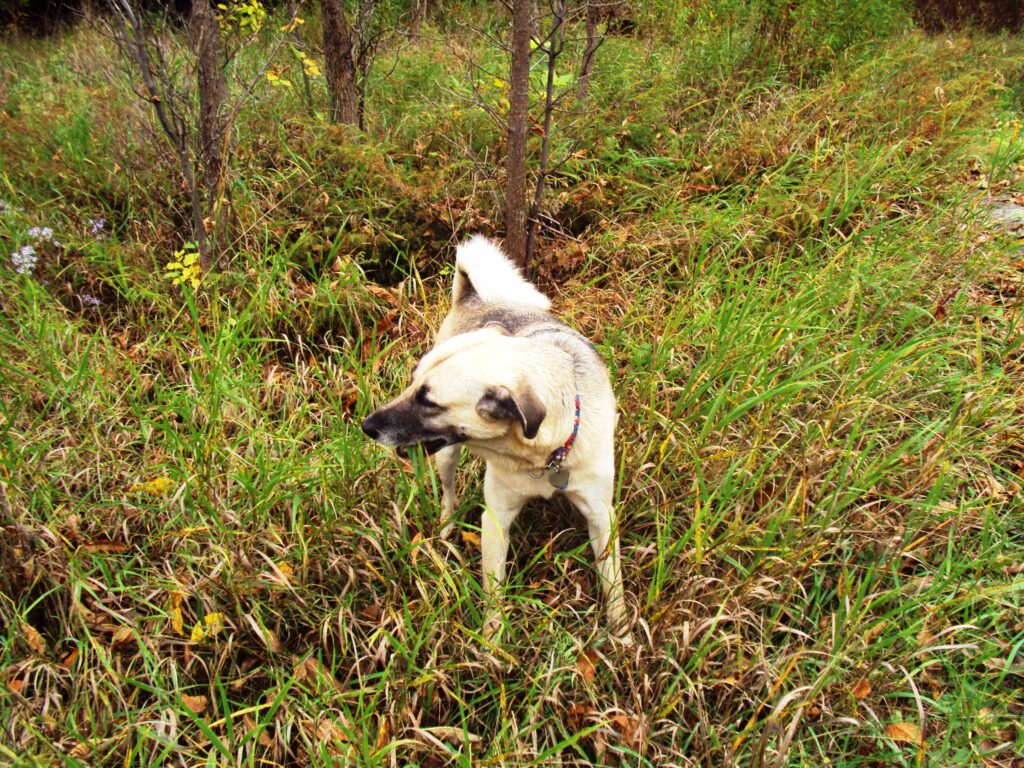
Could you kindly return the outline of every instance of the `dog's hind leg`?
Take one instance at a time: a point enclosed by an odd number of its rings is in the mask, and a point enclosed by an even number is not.
[[[455,512],[457,504],[456,487],[456,472],[462,446],[454,445],[440,449],[435,455],[435,461],[442,488],[442,508],[440,537],[445,540],[450,534],[453,527]]]
[[[485,507],[481,519],[481,539],[482,585],[488,603],[485,612],[483,631],[485,637],[491,638],[501,626],[500,588],[505,578],[510,528],[528,498],[499,483],[488,466],[484,482]]]
[[[592,493],[581,490],[569,491],[567,495],[587,521],[590,538],[607,607],[608,624],[612,636],[625,645],[633,645],[625,602],[624,588],[622,579],[618,532],[611,497],[612,492],[610,487],[605,491]]]

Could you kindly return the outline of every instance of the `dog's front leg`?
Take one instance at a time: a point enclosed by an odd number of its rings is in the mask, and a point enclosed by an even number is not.
[[[482,584],[488,602],[485,610],[483,632],[486,637],[491,638],[501,626],[501,603],[499,591],[505,578],[510,528],[526,501],[526,497],[513,491],[499,482],[489,466],[484,479],[485,506],[481,520]]]
[[[456,472],[461,450],[461,445],[454,445],[440,449],[435,455],[435,461],[442,488],[442,510],[440,535],[441,539],[447,539],[453,527],[457,503],[456,488]]]
[[[609,628],[613,637],[625,645],[632,645],[633,641],[629,626],[622,579],[619,540],[612,500],[611,482],[602,491],[586,492],[579,490],[567,493],[570,499],[587,521],[591,544],[595,555],[597,568],[606,602]]]

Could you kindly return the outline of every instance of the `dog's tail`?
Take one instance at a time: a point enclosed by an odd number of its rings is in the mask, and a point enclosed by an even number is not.
[[[458,303],[474,296],[486,303],[507,303],[522,304],[544,310],[550,309],[550,300],[525,279],[518,268],[509,260],[497,245],[484,236],[477,235],[457,247],[456,268],[453,290],[453,302]]]

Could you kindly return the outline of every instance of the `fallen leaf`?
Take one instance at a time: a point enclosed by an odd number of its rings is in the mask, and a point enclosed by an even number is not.
[[[329,756],[346,758],[350,756],[352,749],[349,743],[349,739],[345,731],[335,722],[324,715],[314,720],[308,719],[299,721],[303,730],[312,737],[320,749],[324,749]]]
[[[89,744],[84,742],[80,742],[70,749],[68,754],[72,757],[78,760],[83,760],[89,757],[92,750]]]
[[[479,549],[481,546],[481,540],[479,535],[471,531],[466,530],[462,530],[461,535],[464,542],[473,546]]]
[[[182,610],[183,595],[179,592],[173,592],[171,595],[171,609],[169,612],[171,626],[175,633],[180,636],[184,636],[184,628]]]
[[[208,703],[208,698],[204,695],[197,695],[193,696],[189,695],[182,695],[182,701],[185,706],[195,714],[200,715],[206,710]]]
[[[372,283],[365,284],[365,288],[371,295],[388,303],[397,307],[398,301],[395,295],[387,289],[379,285]]]
[[[113,553],[123,553],[127,552],[129,548],[127,544],[123,542],[115,542],[107,540],[98,540],[98,541],[82,544],[81,549],[85,551]]]
[[[15,680],[11,680],[7,683],[7,687],[14,693],[20,693],[23,688],[25,683],[24,679],[17,679]]]
[[[894,722],[886,726],[885,731],[886,736],[896,742],[905,742],[920,745],[924,742],[920,729],[916,724],[905,722]]]
[[[274,562],[274,567],[264,574],[267,579],[283,586],[289,586],[294,572],[293,568],[287,561]]]
[[[379,621],[383,614],[383,610],[380,605],[376,603],[372,603],[359,610],[359,615],[371,621]]]
[[[596,667],[594,661],[598,655],[593,649],[580,654],[577,661],[577,670],[586,684],[592,683],[596,675]]]
[[[224,629],[223,616],[218,611],[205,616],[203,621],[195,625],[191,633],[190,642],[195,643],[214,636],[220,633]]]
[[[111,648],[115,650],[122,650],[131,646],[136,642],[132,628],[126,625],[121,625],[115,631],[111,640]]]
[[[59,664],[66,669],[73,669],[79,653],[78,649],[73,649],[63,657]]]
[[[612,716],[612,721],[616,726],[622,738],[622,743],[629,748],[639,751],[642,746],[642,737],[641,724],[638,718],[628,716],[623,714]]]
[[[593,710],[583,704],[573,703],[568,706],[566,717],[566,722],[571,730],[577,731],[583,728],[589,718],[593,714]]]
[[[294,673],[296,680],[300,682],[307,681],[314,683],[318,689],[321,681],[329,683],[334,688],[339,691],[342,689],[341,685],[324,665],[319,660],[311,656],[296,663]]]
[[[26,641],[30,649],[37,655],[45,655],[47,648],[45,640],[39,632],[28,622],[24,622],[23,626]]]
[[[866,646],[873,642],[884,630],[888,622],[884,620],[879,622],[867,630],[864,637],[864,644]]]
[[[274,746],[274,739],[268,733],[266,728],[259,727],[257,723],[248,713],[243,716],[243,721],[246,729],[249,733],[258,732],[257,739],[258,743],[262,746],[268,748]]]
[[[852,688],[851,693],[856,700],[860,701],[866,698],[872,692],[872,686],[865,676]]]

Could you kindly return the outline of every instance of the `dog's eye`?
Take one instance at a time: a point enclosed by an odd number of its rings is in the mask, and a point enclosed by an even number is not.
[[[417,390],[414,399],[417,404],[423,407],[431,409],[442,409],[440,405],[429,398],[429,388],[425,385],[421,385]]]

